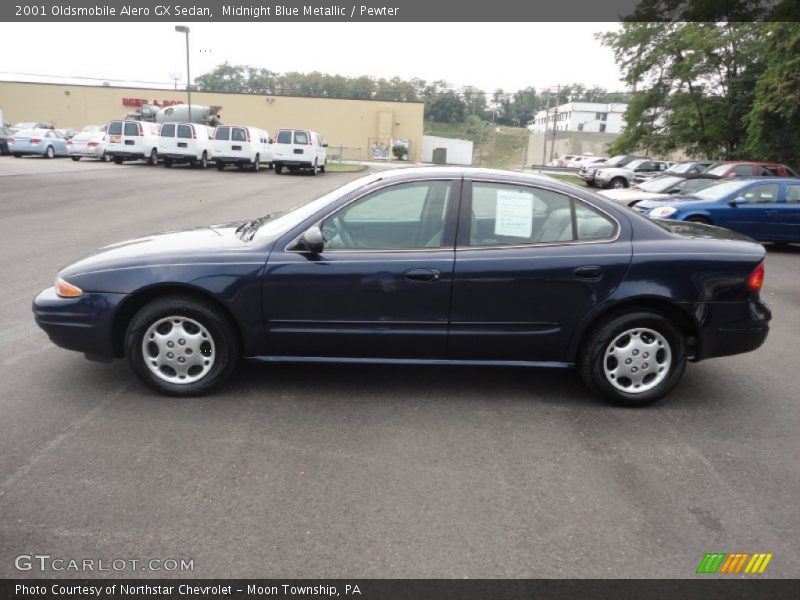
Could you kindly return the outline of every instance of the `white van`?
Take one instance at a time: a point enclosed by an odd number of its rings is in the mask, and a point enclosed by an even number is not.
[[[241,169],[248,165],[252,171],[259,171],[262,164],[272,166],[273,156],[272,143],[268,132],[254,127],[231,125],[219,125],[214,131],[212,143],[212,155],[218,170],[223,170],[227,164],[234,164]]]
[[[116,164],[121,164],[126,160],[146,160],[152,165],[157,165],[158,159],[159,128],[154,122],[118,120],[109,122],[107,126],[107,144],[106,151],[112,158]]]
[[[324,173],[327,160],[327,145],[319,133],[303,129],[280,129],[277,133],[273,147],[274,153],[273,163],[277,174],[281,173],[285,166],[291,173],[299,169],[311,169],[314,175],[319,171]]]
[[[189,123],[162,123],[159,138],[158,154],[163,161],[165,167],[170,167],[175,163],[189,163],[193,166],[199,166],[205,170],[212,156],[212,141],[214,129],[205,125]]]

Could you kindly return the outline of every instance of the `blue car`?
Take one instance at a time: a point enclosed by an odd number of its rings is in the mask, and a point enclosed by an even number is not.
[[[678,196],[640,202],[633,209],[650,217],[717,225],[744,234],[756,240],[781,243],[800,242],[800,178],[768,178],[724,181],[688,196]]]
[[[322,197],[287,212],[250,220],[152,235],[108,246],[60,270],[54,284],[32,302],[36,321],[55,344],[101,361],[125,357],[140,380],[161,393],[182,396],[204,394],[230,376],[240,358],[261,362],[362,363],[575,367],[591,389],[620,404],[642,405],[660,398],[675,386],[689,361],[753,351],[766,340],[771,313],[759,296],[764,276],[764,247],[736,233],[700,224],[675,224],[648,219],[586,190],[548,178],[502,171],[459,168],[421,168],[381,172],[358,179]]]
[[[59,132],[49,129],[24,129],[17,132],[7,139],[9,152],[16,157],[20,157],[26,155],[40,155],[47,158],[64,157],[68,155],[66,138]]]

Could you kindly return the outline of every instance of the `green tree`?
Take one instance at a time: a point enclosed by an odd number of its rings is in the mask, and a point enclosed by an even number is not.
[[[465,117],[466,106],[463,100],[452,90],[448,90],[439,94],[432,99],[426,110],[426,116],[434,121],[450,123],[463,122]]]

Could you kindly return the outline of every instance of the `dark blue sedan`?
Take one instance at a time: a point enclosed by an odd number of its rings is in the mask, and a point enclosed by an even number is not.
[[[645,201],[636,205],[635,210],[652,217],[717,225],[739,232],[760,241],[779,242],[800,242],[800,178],[769,178],[725,181],[694,193],[688,196],[677,196]]]
[[[736,233],[709,226],[647,219],[590,192],[546,178],[501,171],[443,168],[393,170],[361,178],[287,213],[240,222],[165,233],[114,244],[61,270],[54,285],[34,299],[35,320],[56,344],[99,360],[127,357],[138,377],[159,392],[174,395],[198,395],[225,381],[241,358],[265,362],[324,362],[575,367],[591,389],[618,403],[640,405],[664,396],[681,378],[686,362],[756,350],[766,339],[771,312],[758,296],[764,276],[764,248]]]

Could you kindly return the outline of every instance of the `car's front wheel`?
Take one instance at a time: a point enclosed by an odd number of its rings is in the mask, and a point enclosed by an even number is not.
[[[628,187],[628,182],[622,177],[615,177],[610,181],[609,187],[613,189],[620,189]]]
[[[636,310],[604,319],[593,328],[583,345],[578,365],[581,377],[591,390],[603,395],[614,403],[629,406],[642,406],[653,402],[664,396],[677,384],[685,368],[686,360],[684,335],[668,318],[659,313],[641,310]]]
[[[239,351],[235,327],[228,316],[209,302],[191,296],[171,295],[153,301],[141,308],[131,321],[126,332],[125,349],[132,368],[139,378],[150,387],[163,394],[175,396],[194,396],[206,393],[229,377],[238,362]]]

